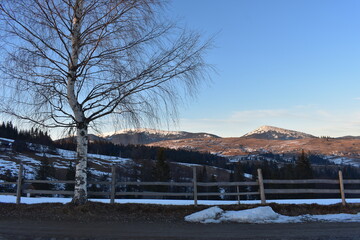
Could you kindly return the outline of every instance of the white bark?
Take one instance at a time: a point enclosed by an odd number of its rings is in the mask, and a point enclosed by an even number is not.
[[[78,205],[86,203],[87,199],[87,162],[88,140],[88,131],[87,126],[84,124],[78,127],[77,132],[77,160],[76,164],[75,183],[75,188],[73,200],[73,203]]]
[[[70,106],[74,114],[76,123],[77,133],[77,156],[75,180],[75,188],[73,200],[72,202],[75,204],[84,204],[87,200],[87,161],[88,139],[88,124],[86,121],[85,114],[80,103],[78,101],[77,97],[75,93],[75,84],[77,80],[77,74],[78,64],[81,42],[81,19],[83,14],[83,10],[84,0],[79,0],[75,2],[74,12],[74,16],[73,16],[71,37],[72,49],[71,56],[69,64],[69,73],[67,81],[67,95]]]

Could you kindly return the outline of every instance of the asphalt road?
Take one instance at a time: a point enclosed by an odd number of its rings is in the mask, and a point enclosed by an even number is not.
[[[85,223],[63,222],[36,222],[28,220],[20,221],[9,221],[2,219],[0,221],[0,240],[7,239],[15,240],[18,239],[35,239],[39,240],[48,239],[54,240],[65,239],[69,240],[98,239],[127,239],[132,240],[137,239],[141,240],[164,239],[170,240],[177,239],[206,240],[217,239],[215,240],[250,239],[268,240],[307,239],[331,240],[340,239],[360,239],[360,223],[314,223],[292,224],[208,224],[172,223],[123,223],[113,222]]]

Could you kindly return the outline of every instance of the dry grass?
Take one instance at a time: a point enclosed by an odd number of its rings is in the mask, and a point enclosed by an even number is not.
[[[303,149],[312,153],[317,154],[347,156],[356,157],[360,152],[360,139],[332,139],[310,138],[294,140],[272,140],[249,138],[198,138],[196,139],[189,139],[173,140],[157,142],[147,145],[152,146],[159,146],[173,148],[182,148],[186,149],[190,147],[194,150],[202,152],[217,152],[222,154],[231,156],[236,155],[245,155],[249,152],[255,152],[263,149],[275,153],[299,153]]]
[[[63,221],[90,222],[138,222],[142,223],[161,222],[173,223],[178,222],[182,222],[185,216],[198,211],[208,208],[210,206],[200,206],[196,207],[192,206],[151,205],[149,204],[110,204],[90,202],[82,206],[75,206],[71,204],[50,203],[38,204],[30,204],[32,205],[22,204],[18,205],[14,204],[0,203],[0,219],[46,221],[50,220]],[[360,212],[360,204],[350,204],[344,207],[339,204],[325,206],[314,204],[309,205],[301,204],[302,205],[269,204],[275,211],[281,214],[291,216],[306,214],[355,213]],[[260,206],[261,205],[228,205],[220,207],[225,210],[241,210],[248,209]]]

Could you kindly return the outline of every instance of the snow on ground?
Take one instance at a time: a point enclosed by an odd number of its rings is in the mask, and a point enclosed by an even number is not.
[[[76,152],[74,151],[67,150],[61,149],[57,149],[58,154],[62,157],[60,158],[71,160],[75,160],[76,158]]]
[[[350,165],[356,167],[360,167],[359,159],[350,158],[346,157],[341,157],[334,155],[333,157],[332,155],[328,156],[324,155],[323,157],[330,162],[331,162],[337,165]]]
[[[19,154],[13,157],[19,161],[20,163],[20,161],[25,165],[27,164],[38,165],[36,166],[40,165],[40,161],[26,156],[21,154]]]
[[[115,199],[115,203],[125,203],[148,204],[171,205],[194,205],[194,200],[155,199]],[[341,203],[341,199],[288,199],[284,200],[267,200],[267,203],[288,204],[311,204],[328,205]],[[40,197],[22,197],[21,202],[26,204],[41,203],[53,202],[62,203],[67,203],[71,201],[71,198]],[[238,201],[218,200],[198,200],[198,205],[208,205],[212,206],[221,205],[234,205],[238,204]],[[13,196],[7,195],[0,195],[0,202],[5,203],[15,203],[17,199]],[[259,200],[246,200],[242,201],[241,200],[241,204],[259,204],[262,202]],[[89,199],[92,201],[98,202],[109,203],[111,199]],[[360,203],[360,199],[357,199],[346,199],[347,203]]]
[[[16,140],[4,138],[0,138],[0,140],[5,141],[12,143]]]
[[[253,179],[253,175],[252,174],[244,173],[243,175],[244,177],[249,179]]]
[[[202,167],[205,165],[195,164],[187,163],[177,162],[173,162],[174,164],[190,167]]]
[[[6,160],[0,158],[0,174],[6,174],[4,173],[8,170],[10,170],[12,174],[16,174],[18,171],[18,166],[15,162]]]
[[[15,177],[18,173],[18,162],[22,162],[24,166],[26,179],[33,179],[38,168],[41,164],[41,160],[29,157],[23,154],[19,154],[6,156],[6,155],[0,154],[0,174],[5,174],[9,170]],[[40,158],[44,156],[53,159],[53,163],[55,168],[62,169],[67,169],[69,166],[69,162],[76,159],[76,152],[62,149],[55,149],[57,150],[51,153],[45,152],[38,152],[34,154]],[[112,156],[101,155],[97,154],[88,154],[88,160],[93,163],[106,168],[109,168],[112,163],[116,164],[118,166],[122,166],[131,162],[131,159]],[[91,168],[91,173],[99,177],[108,172]],[[36,147],[39,149],[39,146]]]
[[[118,157],[105,155],[95,154],[88,154],[88,157],[91,158],[95,158],[100,159],[106,161],[112,162],[116,162],[121,163],[129,161],[131,159]]]
[[[245,210],[235,211],[225,211],[220,208],[216,206],[192,214],[185,217],[185,221],[191,222],[210,223],[232,222],[241,223],[291,223],[314,222],[320,221],[325,222],[360,222],[360,213],[356,214],[343,214],[345,213],[338,214],[314,215],[286,216],[274,212],[272,208],[268,206],[254,208]]]

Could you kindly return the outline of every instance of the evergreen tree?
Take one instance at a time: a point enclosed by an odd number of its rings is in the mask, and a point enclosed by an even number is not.
[[[313,178],[313,173],[311,165],[309,160],[304,151],[303,149],[302,152],[300,156],[298,158],[296,162],[296,166],[295,167],[297,178],[302,179],[308,179]]]
[[[206,166],[203,166],[200,171],[197,175],[197,182],[208,182],[209,179],[208,178],[207,170]],[[199,193],[204,193],[209,191],[208,187],[202,186],[198,186],[198,188],[197,188]],[[200,195],[199,199],[208,199],[208,197],[201,197]]]
[[[70,180],[74,181],[75,179],[75,169],[71,161],[70,160],[69,164],[66,174],[66,180]],[[68,191],[74,191],[74,184],[68,183],[65,186],[65,190]]]
[[[244,172],[242,166],[240,162],[237,162],[234,166],[234,177],[233,175],[234,182],[239,182],[244,181]]]
[[[199,174],[197,174],[197,181],[200,182],[208,182],[208,179],[207,170],[206,166],[203,166]]]
[[[153,170],[154,179],[155,181],[164,182],[168,182],[171,178],[170,174],[170,170],[169,166],[166,161],[165,153],[163,148],[160,148],[158,152],[158,154],[154,169]],[[167,186],[155,186],[153,190],[161,192],[165,192],[169,189],[168,188]]]
[[[16,152],[24,153],[25,152],[30,152],[30,150],[26,142],[22,140],[15,140],[12,145],[12,150]]]
[[[55,169],[52,163],[50,163],[48,158],[47,158],[45,154],[44,154],[42,158],[40,166],[35,176],[35,179],[38,180],[50,180],[55,177]],[[40,190],[52,190],[52,185],[47,183],[34,183],[34,185],[35,189]]]
[[[153,171],[155,181],[165,182],[169,181],[171,177],[170,174],[170,170],[169,166],[166,161],[165,150],[162,148],[160,148],[158,152],[156,163],[154,168]]]

